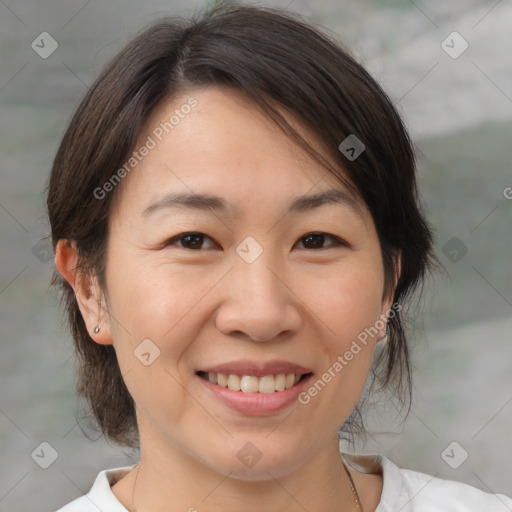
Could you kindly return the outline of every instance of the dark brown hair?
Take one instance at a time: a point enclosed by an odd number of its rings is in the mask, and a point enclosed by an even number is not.
[[[401,273],[393,295],[393,303],[403,305],[436,262],[432,252],[432,234],[422,214],[417,192],[413,149],[405,128],[391,101],[376,82],[334,37],[296,14],[272,8],[224,4],[188,18],[169,18],[152,25],[134,39],[109,63],[81,101],[60,144],[49,179],[47,205],[54,249],[59,239],[75,240],[82,271],[94,272],[106,294],[104,266],[109,214],[117,189],[98,200],[94,190],[108,181],[127,159],[148,116],[163,102],[195,85],[228,84],[244,92],[297,143],[358,194],[371,211],[380,242],[388,297],[393,289],[396,258],[401,254]],[[95,343],[88,333],[71,286],[55,271],[52,282],[59,287],[78,356],[79,393],[87,400],[93,416],[106,437],[122,445],[137,446],[138,440],[134,403],[124,383],[113,347]],[[411,397],[411,365],[402,316],[398,311],[389,321],[389,338],[372,371],[383,388],[390,389],[405,404]],[[285,121],[279,107],[295,115],[324,145],[325,153],[318,152]],[[352,161],[337,148],[350,135],[355,135],[365,146],[363,153]],[[346,425],[362,427],[353,414]]]

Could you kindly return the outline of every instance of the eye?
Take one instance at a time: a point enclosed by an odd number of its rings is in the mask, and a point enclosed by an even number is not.
[[[335,236],[326,233],[318,232],[313,233],[309,233],[300,238],[298,242],[303,242],[304,249],[327,249],[332,247],[341,246],[347,246],[346,242]],[[329,239],[335,242],[325,247],[324,245],[325,239]]]
[[[164,242],[163,247],[173,246],[177,246],[184,249],[194,250],[198,250],[211,248],[215,248],[216,245],[210,237],[202,233],[196,232],[188,232],[186,233],[182,233]],[[321,232],[316,232],[312,233],[308,233],[299,239],[299,243],[302,242],[304,249],[327,249],[339,246],[347,246],[348,244],[336,236]],[[210,247],[204,247],[204,241],[208,239],[211,243]],[[331,244],[324,246],[326,239],[331,240]]]
[[[201,233],[195,232],[189,232],[187,233],[182,233],[170,239],[163,244],[164,247],[176,245],[181,248],[195,250],[199,250],[204,248],[203,245],[204,240],[206,239],[211,241],[211,238]],[[213,243],[210,248],[214,247]]]

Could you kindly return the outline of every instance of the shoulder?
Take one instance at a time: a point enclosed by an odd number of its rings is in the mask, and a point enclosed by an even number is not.
[[[399,476],[396,480],[400,487],[396,490],[402,501],[408,500],[409,505],[403,511],[420,512],[434,510],[455,510],[462,512],[480,512],[484,511],[495,512],[512,512],[512,499],[500,494],[490,494],[467,484],[451,480],[447,480],[415,471],[398,468]]]
[[[56,512],[98,512],[98,507],[102,511],[101,504],[96,504],[92,502],[85,495],[78,498],[58,509]]]
[[[383,486],[381,499],[375,512],[425,512],[453,511],[462,512],[512,512],[512,499],[502,494],[490,494],[469,485],[451,480],[447,480],[419,472],[400,468],[383,455],[362,455],[358,456],[343,454],[350,465],[355,469],[364,473],[381,473],[383,477]]]
[[[101,471],[97,476],[89,492],[60,508],[55,512],[97,512],[100,510],[103,512],[127,512],[126,508],[124,508],[111,491],[111,486],[131,470],[135,465],[121,467]]]

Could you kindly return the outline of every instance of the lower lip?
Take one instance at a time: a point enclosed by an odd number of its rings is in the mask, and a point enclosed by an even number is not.
[[[210,392],[223,403],[232,409],[243,414],[256,416],[269,415],[280,411],[288,407],[298,399],[298,395],[306,388],[313,374],[309,374],[296,385],[288,389],[271,393],[247,393],[239,391],[235,391],[221,387],[197,375],[196,376],[205,387]]]

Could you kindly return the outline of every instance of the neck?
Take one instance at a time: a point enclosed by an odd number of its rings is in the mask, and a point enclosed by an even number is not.
[[[156,442],[146,444],[141,434],[141,460],[126,487],[133,492],[124,492],[122,502],[128,510],[139,512],[150,510],[155,512],[186,511],[195,512],[206,508],[210,512],[238,512],[241,508],[247,512],[260,512],[262,508],[269,512],[293,512],[307,510],[323,510],[327,512],[354,512],[360,510],[355,501],[353,491],[339,452],[338,435],[334,436],[319,454],[291,472],[277,476],[265,470],[266,477],[260,477],[256,480],[243,480],[229,475],[223,475],[173,447]]]

